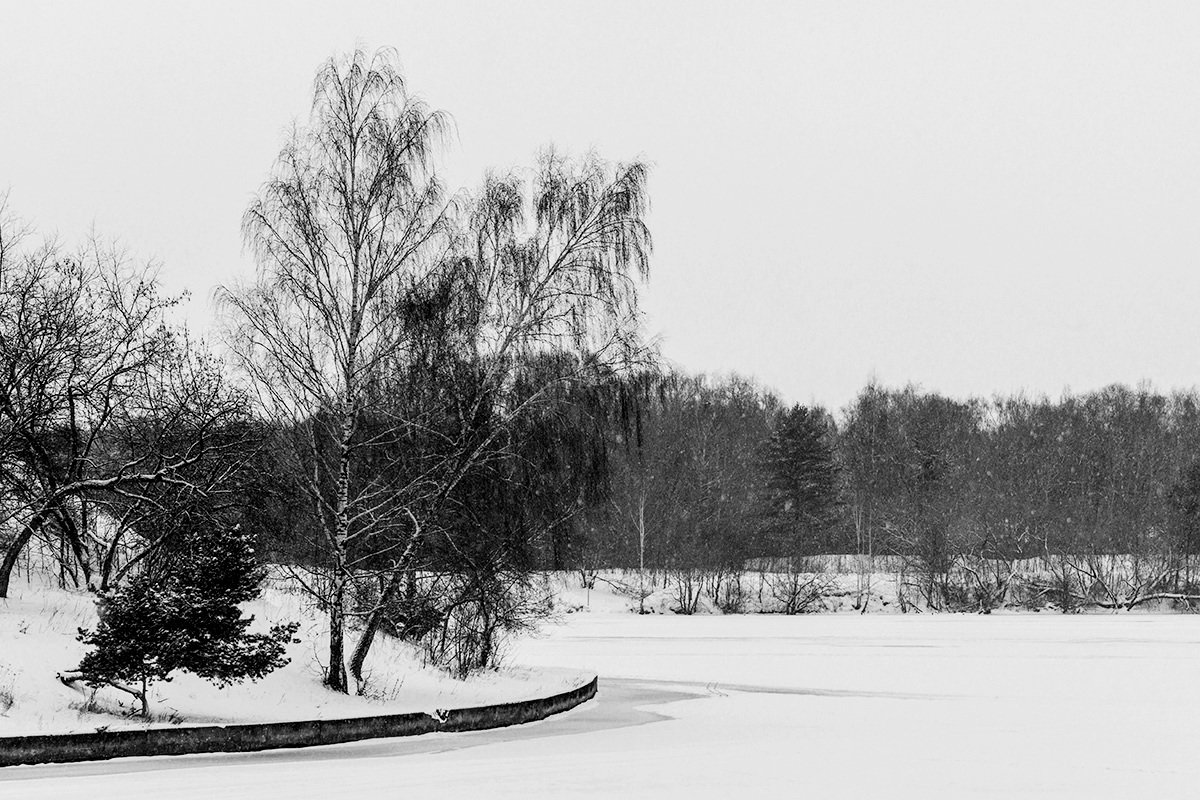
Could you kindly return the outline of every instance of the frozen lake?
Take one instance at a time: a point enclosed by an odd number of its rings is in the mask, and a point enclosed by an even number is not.
[[[517,663],[589,667],[601,675],[601,696],[564,716],[520,728],[259,754],[184,757],[0,770],[0,798],[319,797],[713,797],[745,792],[832,797],[1081,797],[1194,796],[1200,784],[1200,725],[1200,616],[1178,615],[864,615],[662,617],[596,613],[571,615],[538,639],[523,641],[512,656]]]

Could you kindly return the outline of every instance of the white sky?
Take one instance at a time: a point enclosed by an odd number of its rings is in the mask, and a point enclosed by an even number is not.
[[[253,270],[238,235],[241,212],[271,165],[289,123],[306,112],[314,71],[323,60],[358,44],[397,47],[411,85],[430,103],[453,114],[460,139],[444,158],[450,185],[475,185],[486,168],[528,164],[542,144],[652,162],[652,226],[657,246],[645,305],[668,358],[688,369],[750,373],[791,400],[840,407],[873,375],[889,385],[910,381],[955,395],[1031,390],[1050,394],[1148,378],[1161,388],[1192,386],[1200,377],[1200,11],[1198,3],[1027,2],[529,3],[368,2],[352,3],[36,3],[13,0],[0,14],[0,182],[18,213],[70,241],[95,228],[162,262],[167,288],[192,290],[192,318],[208,319],[211,288]]]

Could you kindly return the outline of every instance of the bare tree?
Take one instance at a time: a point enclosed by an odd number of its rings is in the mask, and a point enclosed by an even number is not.
[[[345,633],[352,614],[364,619],[349,671],[357,679],[386,609],[406,585],[426,542],[461,535],[439,523],[463,479],[481,462],[503,455],[505,436],[516,420],[547,398],[547,392],[519,386],[524,368],[537,353],[566,352],[566,370],[539,378],[544,389],[596,373],[599,366],[635,351],[636,296],[633,281],[646,267],[644,165],[612,168],[595,157],[576,162],[547,153],[529,185],[519,175],[489,176],[478,196],[451,204],[436,177],[433,155],[447,128],[446,118],[410,95],[389,51],[358,53],[328,62],[318,73],[309,125],[296,128],[244,221],[244,232],[260,266],[257,282],[222,295],[235,314],[233,346],[258,393],[263,410],[287,433],[292,469],[307,490],[322,579],[310,584],[329,615],[328,687],[348,692]],[[351,587],[365,578],[381,582],[378,600],[365,607],[348,608]]]
[[[177,301],[159,295],[151,266],[135,266],[121,253],[93,242],[71,255],[52,243],[19,252],[7,231],[0,238],[0,418],[0,435],[8,452],[0,467],[3,518],[12,532],[0,563],[0,596],[5,596],[17,559],[35,536],[54,542],[79,584],[92,588],[112,575],[119,546],[130,558],[164,540],[161,534],[127,537],[129,522],[172,497],[204,493],[214,485],[197,483],[195,469],[202,461],[222,463],[213,450],[225,448],[216,431],[245,412],[245,405],[225,386],[219,370],[201,366],[204,359],[184,336],[169,325],[168,313]],[[210,476],[220,484],[230,465],[226,463]]]
[[[329,659],[326,682],[334,690],[347,692],[344,645],[347,588],[356,568],[355,543],[408,516],[386,489],[371,480],[355,482],[352,468],[377,441],[362,428],[373,397],[368,388],[406,343],[403,326],[395,324],[408,285],[420,281],[442,240],[448,208],[432,167],[432,153],[446,131],[446,118],[410,95],[387,50],[369,56],[359,50],[346,59],[331,59],[317,74],[309,125],[296,128],[280,154],[273,173],[245,214],[243,231],[259,266],[258,282],[222,295],[237,314],[233,349],[252,378],[266,413],[287,423],[294,434],[295,471],[304,478],[329,572],[325,602],[330,624]]]

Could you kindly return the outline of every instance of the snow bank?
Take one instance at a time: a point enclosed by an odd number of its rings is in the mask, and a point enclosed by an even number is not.
[[[551,695],[574,688],[592,675],[568,669],[513,667],[481,673],[463,681],[423,664],[419,653],[406,644],[378,636],[364,671],[369,685],[364,696],[346,696],[325,689],[321,684],[327,641],[323,620],[304,595],[275,584],[245,610],[256,617],[256,628],[287,621],[299,621],[298,643],[289,647],[290,664],[256,683],[244,683],[222,689],[182,672],[169,682],[151,686],[153,725],[268,722],[365,716],[478,706]],[[54,676],[77,665],[86,648],[75,639],[78,628],[95,626],[96,614],[92,595],[18,582],[7,600],[0,599],[0,736],[145,727],[133,717],[131,699],[117,690],[103,689],[95,693],[62,685]]]

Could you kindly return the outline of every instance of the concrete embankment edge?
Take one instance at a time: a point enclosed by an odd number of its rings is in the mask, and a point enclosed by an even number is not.
[[[494,705],[447,710],[434,717],[423,712],[355,718],[214,726],[196,726],[82,733],[0,737],[0,766],[88,761],[136,756],[171,755],[225,752],[244,752],[338,744],[370,739],[412,736],[428,733],[477,731],[537,721],[573,708],[595,696],[599,680],[594,677],[590,682],[571,690],[548,697]]]

